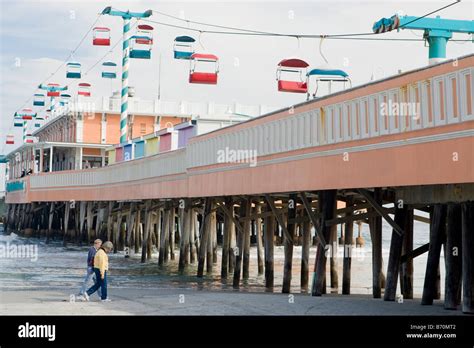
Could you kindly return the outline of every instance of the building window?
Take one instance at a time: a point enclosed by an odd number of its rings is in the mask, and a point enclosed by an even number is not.
[[[146,123],[140,123],[140,134],[146,134]]]

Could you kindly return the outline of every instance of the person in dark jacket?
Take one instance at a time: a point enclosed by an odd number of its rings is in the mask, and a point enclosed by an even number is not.
[[[94,245],[90,247],[88,254],[87,261],[87,273],[82,285],[79,295],[83,296],[86,291],[89,282],[91,278],[93,278],[95,284],[98,280],[93,276],[95,275],[94,268],[94,258],[95,256],[97,251],[101,248],[102,244],[102,240],[101,239],[97,239],[94,241]],[[101,295],[100,292],[100,288],[98,294],[100,298]]]

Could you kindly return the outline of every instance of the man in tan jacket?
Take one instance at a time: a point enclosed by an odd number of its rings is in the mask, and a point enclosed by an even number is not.
[[[97,283],[96,283],[84,293],[84,297],[86,301],[89,301],[89,296],[95,292],[100,288],[101,290],[101,298],[102,302],[108,302],[111,300],[107,298],[107,280],[108,262],[108,258],[107,254],[113,250],[113,245],[110,241],[106,241],[96,253],[94,259],[94,271],[97,279]]]

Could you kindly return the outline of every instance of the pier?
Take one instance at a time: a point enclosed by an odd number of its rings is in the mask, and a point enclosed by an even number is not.
[[[428,254],[421,305],[431,305],[439,296],[440,286],[444,287],[446,309],[474,313],[474,92],[474,55],[469,55],[358,86],[191,137],[179,145],[163,148],[155,154],[119,160],[97,168],[52,171],[36,170],[34,156],[21,156],[20,162],[33,169],[33,173],[22,177],[18,169],[6,184],[6,231],[29,237],[62,240],[65,246],[69,243],[86,244],[96,238],[113,241],[116,251],[141,254],[142,263],[151,259],[153,246],[159,250],[157,267],[177,258],[181,270],[192,264],[198,264],[197,277],[202,277],[216,268],[221,269],[221,278],[232,278],[234,288],[238,289],[249,273],[251,244],[257,244],[258,273],[264,274],[266,288],[289,294],[291,283],[300,282],[302,292],[309,292],[314,296],[325,296],[328,288],[337,289],[345,296],[351,293],[351,250],[356,236],[354,224],[369,224],[372,244],[372,297],[395,302],[399,281],[402,298],[413,299],[413,259],[424,253]],[[421,221],[430,225],[429,241],[421,247],[413,249],[413,221]],[[283,284],[275,284],[273,253],[276,244],[284,246]],[[393,228],[388,260],[382,260],[382,219]],[[36,153],[41,143],[24,145],[7,156],[13,168],[17,153]],[[344,246],[343,273],[338,274],[336,257],[331,252],[332,246],[339,243]],[[294,245],[302,245],[300,275],[292,272]],[[445,250],[446,280],[438,279],[441,248]],[[390,104],[413,103],[421,107],[394,109]],[[157,137],[179,131],[179,121],[170,129]],[[314,270],[308,269],[309,257],[315,260]],[[317,245],[316,254],[310,254],[309,245]],[[104,146],[99,152],[103,157],[109,149]],[[429,214],[429,218],[417,215],[420,211]],[[329,266],[331,279],[326,279],[326,270]]]

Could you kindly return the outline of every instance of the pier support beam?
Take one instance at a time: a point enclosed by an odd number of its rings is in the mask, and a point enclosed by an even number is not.
[[[431,219],[430,232],[430,242],[428,254],[426,271],[421,304],[424,305],[433,305],[433,300],[436,296],[436,284],[437,280],[441,249],[445,233],[446,219],[446,206],[441,204],[436,204],[433,208]]]
[[[404,299],[413,299],[413,259],[411,258],[400,264],[400,286],[402,295]],[[404,229],[403,243],[402,250],[402,255],[407,255],[413,251],[413,239],[414,217],[414,210],[409,207],[406,213],[407,214]]]
[[[302,238],[302,243],[301,266],[301,273],[300,277],[301,287],[301,292],[304,293],[308,292],[309,267],[309,257],[311,241],[311,225],[309,219],[305,219],[303,223],[302,230],[303,235]],[[306,214],[301,215],[305,216]]]
[[[255,220],[256,231],[257,251],[258,274],[261,275],[264,273],[264,268],[263,247],[263,237],[262,224],[262,220],[259,216]],[[256,214],[260,215],[261,213],[261,205],[257,202],[255,205],[255,210]]]
[[[292,270],[293,249],[293,245],[296,228],[296,224],[294,222],[296,215],[297,198],[296,194],[290,194],[288,202],[287,227],[288,235],[283,232],[284,254],[284,265],[283,280],[282,293],[290,293],[291,286]]]
[[[213,270],[214,256],[214,243],[216,238],[217,230],[217,218],[215,210],[215,204],[213,199],[210,210],[211,209],[208,221],[206,227],[209,231],[206,231],[207,235],[207,242],[206,265],[206,272],[212,274]]]
[[[462,269],[462,216],[461,205],[457,204],[450,204],[447,209],[447,225],[445,251],[445,267],[446,271],[445,278],[445,295],[444,308],[456,310],[461,301]]]
[[[222,249],[221,272],[221,278],[223,279],[227,278],[228,274],[229,264],[230,242],[231,236],[231,226],[233,223],[232,219],[224,213],[223,243]],[[232,197],[226,197],[224,201],[225,206],[229,211],[233,211]]]
[[[337,190],[326,190],[322,191],[319,191],[318,196],[319,202],[319,206],[321,210],[321,229],[323,241],[330,240],[331,227],[326,225],[326,221],[335,218],[336,205],[337,203],[336,198]],[[326,255],[326,251],[323,243],[319,243],[317,250],[314,270],[314,274],[312,288],[312,296],[320,296],[325,292],[326,270],[326,264],[327,260]]]
[[[209,237],[209,223],[211,210],[212,200],[211,198],[206,198],[204,205],[204,211],[202,217],[202,223],[200,227],[200,243],[198,261],[198,266],[197,277],[203,277],[205,260],[206,260],[207,248]]]
[[[87,242],[88,244],[92,241],[93,237],[92,233],[93,223],[93,218],[92,211],[94,202],[90,201],[88,202],[87,203]],[[116,248],[117,246],[114,242],[114,252],[116,252]]]
[[[165,261],[167,258],[166,257],[168,240],[169,236],[170,212],[170,204],[171,203],[167,202],[164,209],[163,214],[163,225],[160,243],[158,262],[159,265],[163,265]]]
[[[267,201],[266,208],[266,213],[270,213],[265,219],[264,228],[264,239],[265,273],[265,286],[267,290],[272,291],[274,286],[274,229],[275,231],[274,217],[271,213],[272,211],[269,203]]]
[[[381,298],[382,279],[382,216],[375,216],[368,221],[370,221],[369,225],[372,243],[372,274],[373,286],[372,284],[374,298]],[[379,187],[374,189],[373,206],[382,206],[382,191]]]
[[[238,224],[239,228],[236,229],[236,236],[237,248],[235,265],[234,269],[233,284],[234,289],[238,289],[240,285],[241,272],[243,256],[244,240],[246,235],[245,232],[245,227],[239,227],[242,225]],[[239,219],[246,217],[247,208],[249,204],[248,200],[244,198],[241,200],[239,212]],[[243,226],[248,226],[245,222]]]
[[[175,244],[176,224],[176,209],[173,204],[171,208],[170,213],[170,228],[169,233],[170,237],[169,238],[169,242],[170,260],[174,260],[175,258]]]
[[[46,243],[49,243],[51,237],[52,231],[52,227],[54,215],[54,208],[55,204],[56,203],[52,202],[50,204],[49,214],[48,225],[48,230],[47,234]],[[16,221],[18,221],[17,219]]]
[[[252,206],[252,201],[249,199],[247,199],[246,202],[244,214],[245,216],[245,220],[243,223],[243,270],[242,275],[243,279],[249,279],[250,257],[250,238],[251,222],[250,218]]]
[[[70,209],[70,202],[65,202],[64,215],[64,227],[63,242],[63,246],[66,246],[67,242],[68,230],[69,221]]]
[[[392,233],[389,258],[387,272],[386,284],[384,296],[384,301],[394,301],[396,294],[398,277],[399,275],[400,263],[402,252],[403,241],[404,235],[400,235],[398,231],[394,229]],[[398,207],[396,202],[395,217],[395,223],[403,230],[405,229],[406,223],[408,216],[408,209],[406,205],[403,205],[403,207]]]
[[[190,206],[191,204],[189,200],[184,200],[184,208],[180,209],[180,218],[182,215],[182,230],[180,242],[179,270],[179,272],[183,272],[185,268],[185,265],[189,263],[190,253],[189,246],[190,248],[190,237],[192,218],[192,209]]]
[[[462,204],[462,270],[463,280],[462,278],[463,286],[463,304],[462,309],[463,313],[467,313],[474,314],[474,201],[470,201]]]
[[[190,263],[193,264],[196,262],[197,256],[197,235],[196,231],[198,223],[197,220],[197,214],[194,209],[190,208],[190,217],[191,221],[190,230]]]
[[[151,206],[151,202],[152,201],[148,200],[145,203],[145,214],[144,218],[145,220],[145,224],[144,233],[142,241],[142,248],[141,263],[145,263],[145,262],[147,258],[147,251],[150,235],[151,221],[151,217],[152,213],[150,208]]]
[[[342,295],[350,295],[351,273],[351,258],[352,250],[353,228],[353,221],[349,221],[344,224],[345,228],[344,235],[344,249],[343,270]],[[346,202],[346,207],[353,207],[354,205],[352,197],[347,197]],[[346,217],[353,215],[353,211],[349,211],[346,215]]]

